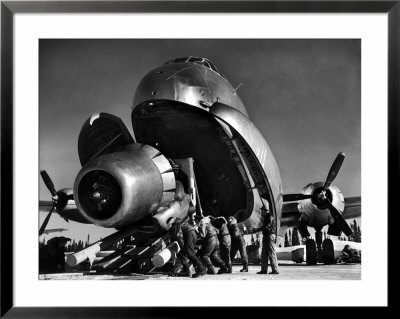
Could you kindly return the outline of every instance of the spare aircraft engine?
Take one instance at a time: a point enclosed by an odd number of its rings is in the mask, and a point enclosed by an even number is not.
[[[155,212],[159,206],[163,206],[174,201],[176,184],[175,177],[169,162],[160,152],[151,146],[140,144],[128,144],[124,151],[104,154],[94,158],[86,163],[76,177],[74,185],[75,202],[82,213],[88,220],[99,226],[121,228],[125,225],[129,225]]]

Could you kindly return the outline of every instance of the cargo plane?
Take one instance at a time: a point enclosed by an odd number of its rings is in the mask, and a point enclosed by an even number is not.
[[[284,194],[278,165],[266,140],[249,118],[246,109],[235,88],[208,58],[190,56],[171,60],[149,72],[138,85],[133,101],[131,118],[135,139],[130,133],[120,118],[107,113],[94,114],[84,122],[78,140],[78,152],[82,167],[75,180],[73,188],[56,190],[49,176],[45,171],[41,171],[42,177],[54,200],[40,203],[40,208],[50,210],[39,232],[43,233],[54,209],[63,219],[115,228],[118,232],[88,248],[74,259],[70,264],[76,264],[87,258],[94,259],[94,255],[116,241],[133,235],[136,245],[149,248],[159,239],[164,239],[175,218],[186,218],[191,211],[200,216],[235,216],[240,226],[247,232],[262,226],[266,212],[270,211],[274,218],[277,235],[284,233],[285,228],[299,224],[300,233],[305,239],[309,237],[307,226],[316,228],[317,249],[321,249],[321,228],[329,224],[328,234],[339,235],[343,232],[349,237],[352,231],[345,220],[346,216],[354,217],[360,215],[361,197],[345,199],[339,189],[332,184],[346,156],[341,151],[334,161],[325,181],[308,184],[299,194]],[[131,259],[139,253],[130,251],[129,255]]]

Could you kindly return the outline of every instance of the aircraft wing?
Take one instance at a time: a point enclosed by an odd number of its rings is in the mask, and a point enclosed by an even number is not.
[[[47,229],[43,231],[43,234],[47,234],[57,232],[62,232],[68,230],[64,228],[58,228],[56,229]]]
[[[301,213],[298,210],[298,202],[290,202],[288,203],[284,203],[282,209],[282,215],[280,227],[281,229],[285,229],[291,227],[297,226]],[[345,208],[342,214],[345,219],[351,219],[356,218],[361,216],[361,196],[357,196],[355,197],[351,197],[345,198]]]
[[[59,211],[55,210],[53,211],[55,212],[62,218],[68,222],[70,220],[80,223],[90,224],[92,222],[88,221],[82,214],[81,215],[75,204],[68,204]],[[52,206],[52,201],[39,200],[39,213],[43,213],[48,214]]]
[[[282,211],[282,215],[281,219],[280,228],[287,228],[297,226],[298,222],[299,217],[300,218],[301,214],[298,209],[298,203],[296,202],[290,202],[288,203],[283,203]]]
[[[345,208],[343,214],[342,214],[345,219],[351,219],[356,218],[361,216],[361,196],[357,196],[355,197],[351,197],[345,198]]]
[[[50,210],[53,204],[52,205],[52,201],[46,201],[40,200],[39,203],[39,212],[42,213],[48,213]]]

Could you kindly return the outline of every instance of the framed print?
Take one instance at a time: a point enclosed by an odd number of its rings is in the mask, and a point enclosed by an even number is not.
[[[393,205],[393,187],[398,179],[399,27],[400,4],[396,1],[159,1],[3,1],[1,5],[1,102],[1,316],[24,317],[80,316],[85,317],[180,316],[182,307],[220,307],[214,311],[223,314],[225,307],[389,306],[389,212]],[[222,234],[233,240],[225,246]],[[382,252],[377,270],[376,251]]]

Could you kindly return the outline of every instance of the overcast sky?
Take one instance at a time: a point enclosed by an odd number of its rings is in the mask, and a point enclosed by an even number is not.
[[[346,152],[346,158],[334,184],[339,187],[345,196],[360,196],[361,191],[361,44],[359,40],[203,40],[40,40],[39,46],[40,124],[40,169],[46,169],[57,188],[73,187],[74,179],[81,168],[77,148],[78,135],[83,122],[95,112],[108,112],[121,118],[132,133],[130,118],[132,101],[137,85],[146,73],[170,59],[189,55],[208,57],[235,87],[243,83],[238,92],[246,106],[250,118],[266,138],[276,158],[282,178],[284,193],[298,192],[309,182],[324,181],[338,152]],[[92,242],[114,230],[101,230],[97,226],[80,225],[74,222],[66,223],[54,213],[47,228],[61,227],[70,229],[63,236],[85,240],[90,232]],[[51,197],[43,182],[39,179],[40,199],[48,201]],[[40,216],[40,224],[45,216]]]

